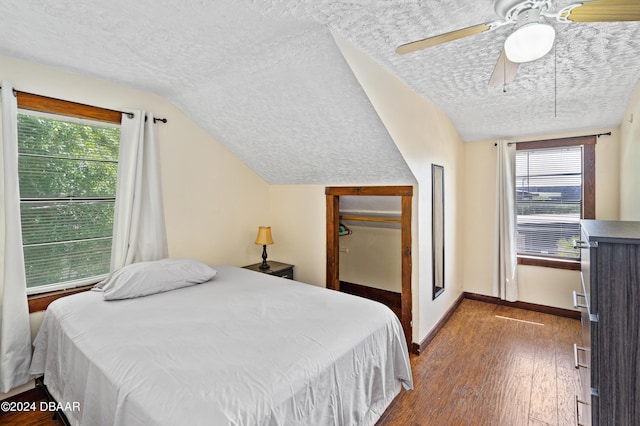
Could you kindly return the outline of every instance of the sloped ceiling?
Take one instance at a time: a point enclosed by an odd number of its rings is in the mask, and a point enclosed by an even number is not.
[[[409,184],[415,181],[405,162],[343,58],[326,25],[309,18],[264,16],[249,3],[241,1],[159,1],[153,0],[57,1],[17,0],[4,5],[0,30],[0,53],[95,76],[155,92],[174,103],[268,182],[272,184]]]
[[[516,80],[504,90],[486,85],[506,37],[513,28],[507,27],[404,56],[394,54],[399,44],[496,19],[492,0],[369,0],[219,0],[214,2],[201,0],[74,1],[6,0],[0,18],[0,53],[118,82],[157,93],[178,106],[270,183],[369,184],[414,183],[412,174],[346,64],[330,34],[330,29],[345,37],[447,113],[465,141],[619,126],[631,93],[640,78],[640,26],[639,22],[595,24],[554,24],[558,33],[554,52],[537,61],[520,66]],[[570,2],[558,0],[558,8]]]

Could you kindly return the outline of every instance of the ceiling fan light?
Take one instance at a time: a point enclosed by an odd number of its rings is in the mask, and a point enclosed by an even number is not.
[[[504,47],[507,58],[512,62],[519,63],[529,62],[540,58],[547,54],[552,48],[555,38],[555,30],[551,25],[547,24],[534,22],[535,23],[529,23],[520,27],[506,39]]]

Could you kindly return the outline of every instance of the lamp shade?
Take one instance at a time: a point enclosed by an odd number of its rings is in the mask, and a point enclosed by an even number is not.
[[[547,24],[534,22],[522,26],[509,36],[505,42],[504,47],[506,56],[511,62],[518,63],[529,62],[540,58],[547,54],[553,46],[555,38],[555,31],[553,27]]]
[[[272,237],[271,231],[271,227],[267,226],[260,226],[258,230],[258,233],[255,242],[255,244],[264,245],[270,245],[274,243]]]
[[[519,13],[517,17],[517,29],[505,40],[504,49],[507,59],[512,62],[519,63],[529,62],[540,58],[547,54],[553,46],[555,38],[555,29],[550,25],[541,17],[540,10],[534,8],[530,8]]]

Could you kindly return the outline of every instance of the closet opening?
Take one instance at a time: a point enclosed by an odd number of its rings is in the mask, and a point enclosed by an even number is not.
[[[412,328],[411,263],[411,215],[413,186],[358,186],[356,187],[329,187],[325,188],[327,223],[327,263],[326,284],[327,288],[371,298],[389,306],[399,316],[407,343],[411,347]],[[363,251],[370,251],[366,258],[350,262],[352,258]],[[374,257],[383,255],[387,252],[388,260],[380,260]],[[342,266],[340,261],[341,255],[350,260]],[[361,282],[351,282],[350,277],[366,277],[354,279]],[[372,247],[377,241],[384,246]],[[341,252],[341,238],[343,243]]]

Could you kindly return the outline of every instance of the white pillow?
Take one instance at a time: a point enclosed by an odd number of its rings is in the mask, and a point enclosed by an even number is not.
[[[209,281],[218,274],[216,270],[201,262],[193,259],[164,259],[156,261],[133,263],[113,272],[107,279],[95,285],[93,290],[102,291],[104,300],[114,300],[132,298],[168,291]]]

